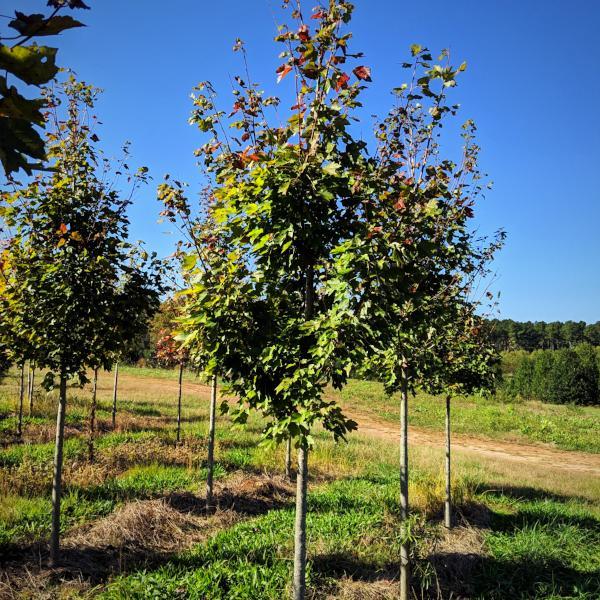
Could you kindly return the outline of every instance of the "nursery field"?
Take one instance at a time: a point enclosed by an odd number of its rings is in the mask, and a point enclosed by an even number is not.
[[[284,478],[284,448],[258,447],[261,422],[253,417],[245,429],[235,429],[226,417],[218,417],[216,455],[217,511],[206,516],[203,503],[209,388],[191,374],[185,374],[183,405],[183,444],[175,444],[177,374],[173,371],[121,368],[116,430],[111,429],[112,374],[101,373],[99,381],[99,426],[95,463],[87,462],[87,419],[90,389],[70,388],[66,430],[63,515],[63,565],[55,570],[46,567],[56,397],[37,392],[32,416],[25,416],[23,443],[14,439],[17,373],[13,370],[0,386],[0,598],[280,598],[289,595],[293,555],[294,485]],[[441,399],[420,395],[411,400],[410,423],[410,535],[415,559],[412,583],[414,598],[565,598],[594,599],[600,595],[600,409],[526,403],[507,404],[494,399],[469,398],[452,401],[455,438],[453,494],[456,502],[456,527],[446,531],[441,520],[444,495],[443,454],[443,405]],[[347,443],[335,444],[320,431],[310,456],[311,478],[308,502],[309,598],[397,599],[400,537],[397,408],[376,383],[353,381],[337,398],[360,426]]]

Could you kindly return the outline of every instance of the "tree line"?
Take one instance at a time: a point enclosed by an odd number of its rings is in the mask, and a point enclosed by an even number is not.
[[[486,331],[490,341],[498,351],[522,350],[531,351],[544,349],[555,350],[562,348],[571,348],[579,344],[587,343],[593,346],[600,346],[600,321],[589,325],[585,321],[546,322],[542,321],[530,322],[521,322],[508,319],[491,319],[486,321]]]

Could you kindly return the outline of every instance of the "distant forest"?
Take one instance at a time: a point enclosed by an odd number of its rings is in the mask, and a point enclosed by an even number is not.
[[[600,346],[600,320],[592,325],[582,321],[550,322],[539,321],[533,322],[520,322],[509,319],[494,319],[487,322],[489,337],[494,345],[499,351],[518,350],[531,351],[541,349],[549,349],[570,348],[582,343],[588,343],[594,346]]]

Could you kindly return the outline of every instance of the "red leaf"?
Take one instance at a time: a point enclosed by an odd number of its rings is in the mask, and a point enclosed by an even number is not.
[[[338,91],[343,88],[346,88],[349,80],[349,76],[345,73],[343,73],[338,79],[336,83],[336,91]]]
[[[395,208],[400,211],[404,210],[406,206],[404,201],[400,198],[394,205]]]
[[[357,66],[353,71],[354,75],[360,80],[364,80],[370,82],[372,81],[371,76],[371,68],[364,66]]]
[[[66,234],[67,232],[67,228],[66,224],[62,223],[60,224],[59,230],[62,234]]]
[[[298,35],[299,39],[303,42],[307,42],[310,38],[308,26],[304,24],[298,30]]]
[[[247,132],[246,132],[241,136],[242,141],[246,141],[250,138],[250,134]]]
[[[278,73],[277,83],[279,83],[291,72],[292,68],[290,65],[283,65],[277,69],[276,73]]]
[[[326,16],[326,12],[322,10],[319,11],[314,13],[310,18],[315,20],[324,18]]]

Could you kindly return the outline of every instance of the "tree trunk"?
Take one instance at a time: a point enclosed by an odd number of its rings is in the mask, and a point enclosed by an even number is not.
[[[295,544],[294,565],[293,600],[304,600],[306,592],[306,558],[307,554],[306,541],[307,488],[308,476],[308,448],[304,440],[297,450],[298,460],[295,523]]]
[[[98,368],[94,368],[94,372],[92,394],[92,398],[90,407],[89,426],[88,451],[88,458],[89,462],[94,462],[94,441],[96,425],[97,393]]]
[[[113,393],[112,420],[112,429],[114,430],[116,427],[117,400],[118,387],[119,363],[116,361],[115,366],[114,382]]]
[[[30,386],[28,391],[29,411],[29,417],[33,416],[34,388],[35,390],[35,363],[30,363]]]
[[[445,510],[444,517],[445,526],[449,529],[452,527],[451,496],[451,440],[450,417],[450,404],[451,400],[449,394],[446,398],[446,457],[445,464],[446,486]]]
[[[181,440],[181,417],[182,395],[182,389],[183,371],[184,367],[182,361],[179,366],[178,392],[178,402],[177,425],[177,429],[176,440],[179,444]]]
[[[24,379],[25,363],[23,362],[21,366],[20,376],[19,393],[19,405],[18,412],[17,429],[16,433],[17,437],[22,437],[23,413],[24,392],[25,394],[24,385]]]
[[[215,440],[216,418],[217,383],[217,376],[213,374],[211,385],[211,396],[209,412],[208,452],[207,463],[206,499],[206,511],[209,512],[213,509],[213,483],[214,461],[214,446]]]
[[[66,407],[66,378],[62,373],[60,379],[59,402],[57,414],[56,436],[52,490],[52,521],[50,541],[50,564],[53,568],[58,565],[60,558],[60,508],[62,485],[63,450],[65,417]]]
[[[410,580],[409,545],[406,540],[407,532],[406,525],[408,517],[409,508],[408,493],[408,373],[405,365],[402,369],[401,395],[400,418],[400,506],[401,528],[401,535],[403,539],[400,551],[400,600],[409,600]]]
[[[306,558],[307,554],[306,541],[307,484],[308,478],[308,445],[304,438],[297,450],[298,462],[295,523],[295,532],[293,596],[294,600],[304,600],[306,592]],[[304,316],[306,321],[310,320],[313,314],[314,294],[314,266],[309,264],[306,268],[304,302]]]
[[[292,450],[292,438],[290,434],[287,440],[286,446],[285,467],[285,478],[291,482],[292,476],[291,470]]]

